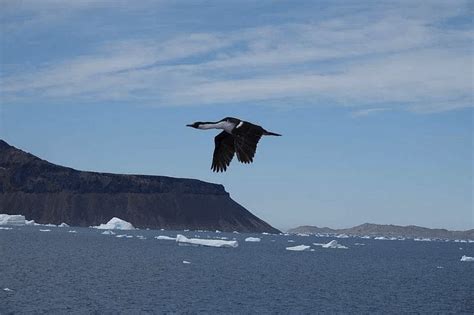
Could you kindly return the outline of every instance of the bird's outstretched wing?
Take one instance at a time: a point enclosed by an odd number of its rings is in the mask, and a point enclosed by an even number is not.
[[[213,159],[211,169],[215,172],[225,172],[230,163],[233,158],[235,152],[233,136],[225,131],[220,132],[215,138],[215,147],[213,155]]]
[[[258,143],[263,134],[264,130],[262,127],[247,122],[243,122],[241,125],[233,129],[234,142],[236,154],[239,161],[243,163],[249,163],[253,162],[254,157]]]

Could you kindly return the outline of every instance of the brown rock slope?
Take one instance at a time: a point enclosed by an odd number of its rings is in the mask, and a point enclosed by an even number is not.
[[[193,229],[252,232],[263,232],[278,233],[279,231],[257,217],[230,198],[223,186],[192,179],[184,179],[160,176],[128,175],[90,172],[81,171],[53,164],[18,149],[0,139],[0,213],[25,215],[28,220],[34,220],[39,223],[48,223],[59,224],[64,222],[72,226],[91,226],[106,222],[115,216],[127,221],[140,228]]]

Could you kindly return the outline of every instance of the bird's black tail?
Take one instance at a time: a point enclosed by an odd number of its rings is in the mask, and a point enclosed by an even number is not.
[[[281,136],[281,134],[270,132],[265,130],[264,133],[264,135],[277,136]]]

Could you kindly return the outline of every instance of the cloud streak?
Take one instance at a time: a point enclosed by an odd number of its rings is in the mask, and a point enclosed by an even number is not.
[[[432,15],[403,18],[390,10],[362,23],[358,14],[344,18],[332,18],[316,23],[290,23],[217,32],[188,32],[164,41],[154,40],[150,34],[146,38],[109,41],[101,44],[88,54],[39,65],[32,71],[20,73],[14,72],[2,74],[2,96],[5,102],[12,103],[42,99],[46,101],[65,102],[72,99],[77,102],[91,102],[98,100],[138,101],[159,106],[180,106],[261,102],[270,104],[283,100],[291,106],[292,102],[303,102],[309,106],[326,104],[355,107],[397,108],[420,112],[437,112],[472,106],[472,51],[470,47],[473,38],[471,29],[452,29],[435,26],[441,17]]]

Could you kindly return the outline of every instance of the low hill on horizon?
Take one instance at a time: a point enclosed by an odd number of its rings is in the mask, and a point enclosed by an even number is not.
[[[445,229],[435,229],[417,226],[413,225],[405,226],[365,223],[354,227],[342,229],[334,229],[326,227],[308,226],[301,226],[287,230],[288,233],[319,234],[344,234],[356,236],[378,236],[395,237],[418,238],[456,239],[469,239],[474,240],[474,229],[463,231],[452,231]]]

